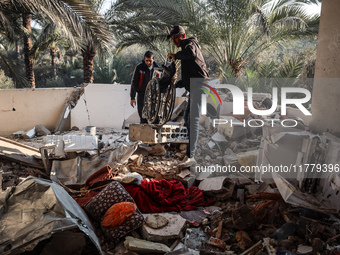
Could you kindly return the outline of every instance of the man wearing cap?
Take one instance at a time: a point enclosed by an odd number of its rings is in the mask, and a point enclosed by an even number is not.
[[[188,130],[189,142],[187,149],[187,156],[179,166],[182,167],[189,167],[195,165],[194,155],[197,144],[198,137],[199,125],[201,90],[199,89],[194,89],[194,91],[190,91],[190,78],[201,78],[202,82],[209,77],[204,59],[199,45],[195,37],[187,38],[183,27],[178,25],[172,27],[171,31],[167,38],[171,38],[175,46],[182,49],[176,53],[168,53],[168,59],[174,58],[176,60],[181,60],[181,68],[182,80],[178,81],[175,86],[179,88],[183,87],[190,92],[188,104],[186,108],[184,117],[186,126]],[[201,85],[197,84],[197,88]],[[190,124],[192,129],[190,131]],[[191,119],[189,118],[191,113]]]
[[[148,51],[144,54],[144,58],[142,62],[136,66],[134,72],[131,83],[130,97],[131,97],[130,105],[133,107],[136,105],[136,101],[135,97],[137,92],[137,106],[138,112],[140,119],[140,123],[147,123],[146,119],[142,118],[142,112],[144,104],[144,96],[146,87],[148,83],[152,78],[154,69],[154,67],[158,67],[158,66],[154,60],[154,56],[153,52],[149,51]]]

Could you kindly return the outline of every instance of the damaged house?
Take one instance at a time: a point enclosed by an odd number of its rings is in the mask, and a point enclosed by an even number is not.
[[[189,98],[182,96],[184,90],[177,89],[177,95],[170,120],[164,125],[139,124],[138,112],[128,104],[130,85],[102,84],[87,84],[74,88],[0,90],[0,254],[118,254],[122,255],[143,254],[236,254],[241,255],[310,254],[340,255],[340,144],[339,99],[340,54],[335,54],[334,49],[339,53],[340,45],[338,28],[333,24],[339,24],[340,19],[335,10],[340,7],[337,1],[323,1],[316,66],[310,117],[304,115],[299,108],[288,106],[284,115],[279,104],[267,115],[254,115],[252,106],[256,104],[256,110],[269,110],[274,100],[271,94],[260,93],[244,94],[242,105],[243,114],[233,114],[237,98],[228,90],[218,90],[222,103],[216,107],[212,98],[207,98],[207,113],[201,115],[195,167],[184,168],[178,167],[185,157],[189,139],[182,115]],[[210,80],[209,85],[217,88],[222,87],[221,80]],[[244,104],[251,97],[251,106]]]

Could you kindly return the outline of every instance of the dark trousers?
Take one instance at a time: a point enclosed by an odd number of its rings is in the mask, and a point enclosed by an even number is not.
[[[146,123],[148,123],[147,120],[148,119],[142,118],[142,112],[144,104],[144,92],[143,94],[139,93],[138,92],[137,99],[137,105],[138,113],[140,118],[140,122],[141,124]]]
[[[185,126],[186,126],[188,131],[189,143],[187,149],[186,155],[191,158],[193,158],[196,150],[199,132],[199,123],[201,108],[201,94],[202,94],[201,90],[196,90],[189,94],[189,99],[184,115]]]

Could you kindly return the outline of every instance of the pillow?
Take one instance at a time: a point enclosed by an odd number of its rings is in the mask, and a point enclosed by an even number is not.
[[[110,228],[119,226],[133,215],[137,208],[136,204],[129,202],[123,202],[115,204],[108,209],[103,218],[102,222],[102,226],[106,228]]]
[[[120,183],[113,180],[107,187],[95,196],[88,202],[84,206],[85,211],[95,220],[99,223],[101,223],[104,216],[108,209],[114,205],[123,202],[129,202],[134,203],[133,199]],[[123,222],[120,226],[116,226],[112,228],[104,228],[101,224],[101,229],[107,239],[116,244],[119,243],[119,239],[125,236],[130,232],[142,226],[144,222],[144,218],[138,208],[137,208],[130,218]]]

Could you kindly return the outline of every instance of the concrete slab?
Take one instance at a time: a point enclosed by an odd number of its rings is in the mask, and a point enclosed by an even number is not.
[[[127,250],[133,251],[138,253],[139,254],[163,254],[165,253],[170,252],[170,248],[164,244],[156,243],[151,242],[139,239],[129,236],[127,236],[125,241],[124,244]]]
[[[156,229],[150,227],[146,224],[143,225],[142,230],[142,234],[143,238],[149,241],[155,241],[159,242],[166,243],[171,239],[176,239],[181,237],[182,230],[184,229],[186,220],[180,216],[176,214],[164,213],[160,213],[157,215],[160,215],[164,217],[168,220],[168,224],[162,228]],[[145,213],[144,217],[149,217]]]

